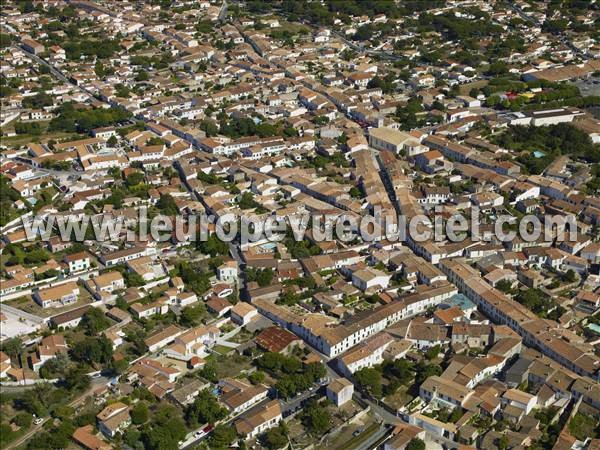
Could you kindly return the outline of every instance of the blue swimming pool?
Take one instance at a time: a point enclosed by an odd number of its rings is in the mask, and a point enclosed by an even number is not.
[[[276,249],[277,245],[277,244],[273,242],[270,242],[260,245],[261,248],[268,251],[272,251]]]

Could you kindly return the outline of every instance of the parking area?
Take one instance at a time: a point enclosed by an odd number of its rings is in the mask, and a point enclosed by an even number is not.
[[[28,334],[40,328],[41,326],[39,322],[32,321],[25,317],[13,313],[6,308],[2,308],[1,312],[4,317],[2,319],[2,323],[0,329],[0,340],[3,340]]]
[[[587,79],[575,81],[571,83],[579,88],[581,93],[583,97],[592,96],[600,96],[600,77],[591,77]]]

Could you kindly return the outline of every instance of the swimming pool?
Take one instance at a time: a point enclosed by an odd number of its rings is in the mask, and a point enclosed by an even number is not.
[[[260,249],[261,248],[268,251],[273,251],[276,249],[277,245],[277,244],[273,242],[270,242],[260,245]]]

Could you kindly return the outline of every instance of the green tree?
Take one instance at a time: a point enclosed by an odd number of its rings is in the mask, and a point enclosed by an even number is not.
[[[24,412],[20,412],[22,413],[17,414],[13,420],[13,422],[17,425],[22,428],[27,429],[31,426],[32,420],[32,415],[28,413]]]
[[[593,439],[597,437],[598,423],[597,417],[595,418],[591,416],[585,414],[581,412],[577,412],[574,416],[569,423],[569,432],[579,440],[584,441],[589,437]]]
[[[441,350],[441,346],[440,348],[439,344],[428,349],[425,353],[425,357],[430,361],[436,358],[439,354]]]
[[[500,280],[496,285],[496,288],[503,292],[509,294],[512,290],[512,283],[511,281],[507,279],[502,279],[504,280]]]
[[[33,122],[26,122],[28,123],[20,122],[16,122],[14,125],[15,132],[18,134],[31,135],[36,136],[41,134],[42,130],[39,123]]]
[[[102,108],[89,110],[85,109],[81,110],[75,108],[74,103],[69,102],[61,105],[57,110],[58,116],[51,120],[49,127],[49,131],[60,131],[89,133],[94,128],[111,126],[129,120],[132,114],[128,111],[122,108],[116,108],[104,109]]]
[[[147,81],[149,80],[149,76],[148,72],[142,70],[138,72],[134,79],[138,82]]]
[[[138,185],[143,182],[145,177],[144,173],[140,172],[135,172],[128,175],[125,180],[125,183],[127,187],[133,187]],[[164,199],[165,203],[168,203],[169,201],[168,199]]]
[[[509,444],[509,440],[507,436],[506,435],[502,435],[501,437],[497,439],[497,448],[500,450],[505,450],[507,449]]]
[[[251,383],[256,385],[257,384],[263,383],[265,379],[265,373],[259,370],[256,370],[256,371],[249,375],[248,378]]]
[[[111,323],[102,310],[94,307],[90,307],[83,317],[80,323],[80,327],[85,330],[88,335],[92,336],[96,335],[105,330],[109,327]]]
[[[74,391],[83,391],[89,388],[91,384],[91,380],[83,367],[73,367],[66,372],[63,382],[67,390]]]
[[[272,428],[265,433],[262,439],[262,441],[267,448],[271,450],[279,449],[285,447],[288,443],[287,433],[284,424],[280,423],[279,427]]]
[[[423,111],[422,101],[415,97],[410,99],[405,107],[398,106],[396,112],[396,116],[400,122],[403,130],[407,131],[412,129],[418,126],[417,113]]]
[[[349,190],[349,194],[354,198],[361,198],[362,196],[360,189],[355,186],[354,186]]]
[[[163,405],[154,414],[152,423],[144,427],[141,438],[146,450],[177,450],[179,447],[178,442],[184,439],[187,433],[184,421],[179,416],[179,410],[171,405]]]
[[[415,384],[418,388],[425,380],[431,376],[438,376],[442,374],[442,369],[439,365],[427,364],[421,361],[415,367],[416,371]]]
[[[213,120],[207,119],[205,119],[200,122],[199,128],[206,133],[206,136],[209,137],[215,136],[218,134],[219,130],[218,126],[216,124]]]
[[[124,373],[128,368],[129,367],[129,363],[127,359],[126,358],[116,359],[111,360],[110,367],[111,370],[114,375],[120,375]]]
[[[382,365],[383,373],[386,377],[392,380],[396,380],[401,385],[406,385],[413,379],[414,375],[414,369],[413,365],[409,360],[403,359],[398,359],[393,361],[384,361]]]
[[[27,449],[64,449],[69,445],[71,437],[75,429],[74,425],[68,420],[64,420],[57,426],[50,428],[48,432],[45,431],[34,435],[27,443]]]
[[[300,360],[293,356],[287,356],[274,352],[268,352],[263,354],[260,358],[256,360],[258,367],[265,369],[275,374],[284,373],[292,374],[300,370],[302,364]]]
[[[276,301],[277,304],[281,304],[289,306],[292,306],[298,303],[301,299],[299,295],[291,289],[288,288],[283,290],[279,296]]]
[[[321,405],[314,401],[308,404],[302,416],[302,423],[309,429],[311,434],[318,435],[324,434],[331,426],[331,417],[328,411]]]
[[[210,448],[213,449],[224,449],[229,448],[230,444],[235,440],[236,434],[234,428],[223,424],[220,424],[215,427],[209,440]]]
[[[282,398],[288,399],[292,397],[300,390],[296,383],[296,378],[292,376],[288,375],[283,375],[285,376],[281,376],[274,386],[277,391]]]
[[[366,367],[361,369],[354,373],[354,377],[356,381],[359,388],[365,390],[374,396],[379,398],[383,395],[381,379],[381,373],[377,369],[370,367]]]
[[[51,106],[53,105],[53,99],[51,95],[44,93],[39,93],[31,97],[27,97],[23,99],[22,103],[24,108],[40,109],[44,107]]]
[[[425,450],[426,446],[424,441],[420,439],[415,437],[409,441],[406,447],[406,450]]]
[[[507,64],[501,61],[495,61],[490,64],[487,70],[487,74],[490,75],[495,76],[505,74],[508,72]]]
[[[69,363],[68,356],[64,353],[58,353],[55,358],[50,359],[43,364],[39,371],[40,377],[47,379],[59,378],[63,376],[66,370]]]
[[[71,355],[74,360],[80,362],[86,362],[90,364],[107,364],[111,361],[113,353],[112,343],[103,334],[102,336],[92,337],[87,337],[83,340],[76,343],[71,350]]]
[[[209,389],[201,391],[194,401],[186,410],[185,416],[187,423],[191,426],[196,426],[205,423],[214,423],[227,415],[227,410],[221,406]]]
[[[131,416],[132,423],[136,425],[140,425],[144,423],[148,420],[149,414],[148,406],[145,402],[139,401],[131,410],[130,416]]]
[[[161,210],[161,213],[167,216],[176,216],[178,213],[178,208],[173,197],[169,194],[162,194],[159,199],[156,206]]]
[[[571,269],[569,269],[565,274],[565,281],[569,282],[570,283],[575,282],[577,279],[576,273]]]
[[[258,273],[256,279],[257,283],[262,287],[265,287],[270,285],[273,279],[274,274],[272,269],[270,268],[265,268]]]
[[[117,138],[113,135],[112,137],[111,135],[107,141],[108,146],[111,147],[115,147],[118,143],[118,142]]]
[[[380,76],[376,76],[370,80],[367,86],[368,89],[376,88],[380,88],[384,94],[388,94],[394,92],[393,78],[391,79],[387,77],[383,78],[379,77]]]
[[[137,430],[130,426],[124,433],[122,439],[130,448],[135,449],[139,448],[143,448],[143,444],[140,440],[141,432]]]
[[[239,201],[239,205],[240,209],[249,209],[256,208],[260,206],[260,204],[254,200],[254,195],[250,192],[245,192],[241,197]]]
[[[205,241],[199,240],[197,246],[202,253],[210,255],[213,258],[219,255],[227,255],[229,251],[229,247],[227,243],[220,240],[216,234],[211,234]]]
[[[198,267],[187,262],[180,262],[177,267],[177,273],[182,279],[186,285],[198,295],[201,295],[207,291],[210,286],[210,276],[203,272],[203,270]]]
[[[201,318],[206,314],[206,308],[203,302],[198,305],[194,306],[189,306],[183,309],[180,315],[179,320],[182,325],[186,327],[191,327],[199,324]]]
[[[11,357],[17,357],[23,348],[23,345],[21,339],[17,337],[9,339],[2,343],[0,347],[2,351]]]
[[[49,384],[41,384],[32,389],[25,392],[20,400],[20,408],[32,414],[34,414],[38,417],[42,417],[48,414],[47,404],[45,394],[52,392],[52,386]]]
[[[216,383],[218,382],[217,369],[215,361],[209,361],[197,372],[200,376],[211,382]]]

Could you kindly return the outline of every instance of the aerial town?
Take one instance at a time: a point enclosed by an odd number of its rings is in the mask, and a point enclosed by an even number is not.
[[[436,450],[467,449],[600,450],[600,1],[580,0],[4,0],[0,14],[0,449],[139,450],[245,449]]]

